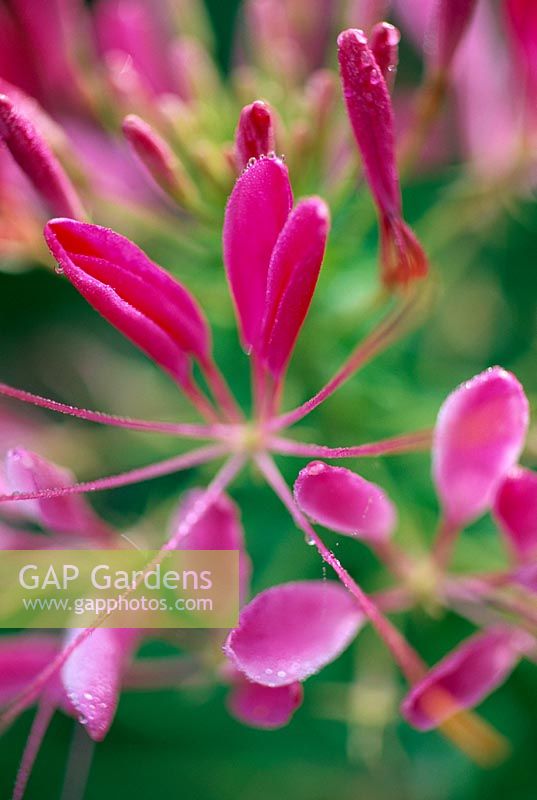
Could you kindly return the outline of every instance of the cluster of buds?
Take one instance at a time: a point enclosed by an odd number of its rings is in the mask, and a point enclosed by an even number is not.
[[[39,743],[56,708],[75,718],[95,741],[103,739],[112,723],[121,691],[140,686],[156,690],[194,677],[227,685],[230,712],[245,724],[272,729],[287,724],[302,702],[304,682],[336,658],[371,624],[409,684],[400,712],[418,730],[437,728],[481,761],[495,759],[502,744],[470,711],[505,680],[521,658],[537,658],[537,621],[533,606],[537,589],[537,475],[519,464],[529,425],[528,401],[514,374],[492,367],[454,390],[441,407],[434,430],[417,431],[371,443],[335,447],[298,441],[284,432],[322,405],[363,366],[417,324],[427,297],[428,257],[403,215],[398,164],[394,88],[400,31],[377,17],[384,3],[351,3],[352,25],[337,36],[342,103],[336,74],[327,66],[335,60],[336,4],[316,0],[317,11],[299,0],[249,0],[245,6],[246,41],[237,43],[237,64],[225,86],[208,54],[208,30],[196,2],[178,3],[174,21],[165,2],[150,7],[140,0],[102,0],[90,11],[75,3],[10,0],[0,11],[0,118],[0,167],[7,176],[0,189],[2,254],[41,257],[47,246],[57,271],[106,320],[167,374],[198,416],[196,422],[157,422],[86,410],[0,383],[1,395],[94,423],[203,442],[199,447],[148,466],[78,484],[71,473],[22,446],[8,451],[1,476],[1,548],[119,547],[122,535],[98,517],[81,495],[136,483],[222,461],[208,486],[190,491],[181,499],[160,554],[172,549],[238,550],[242,609],[237,627],[220,637],[208,630],[205,647],[218,650],[217,660],[166,658],[147,665],[135,658],[145,632],[95,626],[58,635],[19,634],[0,638],[0,725],[5,727],[32,703],[39,706],[15,787],[14,800],[21,800]],[[330,253],[330,220],[360,193],[356,156],[379,219],[381,301],[390,307],[319,392],[290,411],[281,411],[284,385],[292,354],[313,298],[326,252]],[[217,228],[223,211],[223,263],[242,343],[251,367],[253,410],[249,419],[216,363],[208,320],[191,291],[124,234],[161,220],[182,239]],[[251,568],[240,513],[227,491],[249,463],[254,466],[337,580],[298,581],[276,585],[250,598]],[[432,450],[432,476],[441,509],[436,542],[426,555],[403,551],[392,541],[398,526],[397,506],[382,487],[330,461]],[[435,120],[448,84],[459,85],[457,57],[473,34],[474,2],[405,2],[393,4],[403,22],[414,6],[413,35],[420,38],[422,20],[429,17],[428,76],[409,131],[411,156]],[[430,669],[387,616],[432,601],[473,621],[480,630]],[[452,552],[464,528],[490,511],[507,545],[509,565],[497,573],[452,573]],[[367,593],[324,542],[316,525],[369,546],[391,577],[392,585],[377,594]],[[536,75],[527,29],[535,20],[527,3],[504,3],[530,92]],[[274,456],[313,460],[296,470],[294,488],[285,481]],[[294,201],[293,186],[321,193]]]

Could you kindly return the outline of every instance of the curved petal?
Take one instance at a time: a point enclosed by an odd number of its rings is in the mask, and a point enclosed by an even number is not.
[[[392,534],[396,523],[397,515],[395,507],[381,488],[346,468],[331,466],[319,461],[314,461],[307,465],[299,474],[294,486],[294,493],[297,504],[313,521],[335,531],[373,542],[386,541]]]
[[[467,524],[490,508],[499,484],[517,461],[523,447],[528,424],[528,402],[521,385],[513,375],[497,366],[478,375],[452,392],[441,407],[435,429],[433,445],[433,477],[449,524],[455,528]]]
[[[106,228],[65,219],[57,219],[49,222],[45,229],[45,237],[50,250],[68,279],[98,312],[175,377],[183,379],[187,368],[187,355],[193,355],[202,361],[208,358],[209,350],[209,332],[202,314],[195,301],[183,286],[147,257],[144,252],[126,238]]]
[[[461,710],[474,707],[505,681],[526,649],[532,646],[533,639],[527,633],[505,627],[497,627],[471,637],[429,671],[425,678],[414,686],[403,702],[401,712],[409,723],[421,730],[431,730]]]
[[[228,696],[228,708],[232,715],[242,722],[253,727],[267,729],[276,729],[286,725],[302,702],[303,696],[302,685],[298,682],[284,686],[270,687],[242,680],[233,687]]]
[[[308,311],[316,285],[324,254],[329,225],[329,209],[320,198],[313,197],[299,202],[289,216],[274,247],[269,267],[265,305],[265,314],[260,346],[260,356],[275,377],[279,377],[285,369],[301,327]]]
[[[61,679],[68,701],[81,724],[87,727],[89,736],[96,741],[102,740],[108,731],[114,717],[119,697],[123,671],[137,641],[139,635],[139,631],[127,629],[96,628],[91,635],[76,648],[66,661],[61,672]],[[79,634],[79,629],[74,629],[69,632],[67,643]]]
[[[275,146],[274,117],[271,107],[266,103],[258,100],[242,109],[235,135],[235,158],[238,168],[242,170],[247,166],[250,159],[265,156],[274,151]]]
[[[238,507],[227,495],[223,494],[215,501],[209,507],[189,530],[187,534],[180,538],[176,550],[237,550],[239,554],[239,569],[240,595],[243,600],[248,594],[251,571],[251,563],[245,548],[244,533],[240,517],[240,511]],[[173,523],[174,530],[178,528],[198,499],[206,494],[203,489],[195,489],[188,492],[182,500]]]
[[[231,632],[225,644],[225,652],[235,667],[250,680],[271,687],[285,686],[306,679],[339,656],[356,635],[365,620],[351,596],[343,587],[328,581],[306,581],[278,585],[259,594],[241,611],[238,627]]]
[[[35,519],[44,527],[56,533],[74,534],[91,537],[98,537],[105,533],[106,527],[81,495],[68,495],[61,497],[31,501],[24,501],[24,507],[31,518]],[[6,456],[6,478],[11,491],[30,492],[73,485],[76,480],[70,471],[51,462],[24,448],[17,448],[9,451]]]
[[[506,536],[512,549],[520,560],[530,559],[537,556],[537,473],[517,466],[509,473],[500,486],[494,502],[494,515],[501,529]]]
[[[246,169],[236,182],[226,208],[223,232],[223,250],[225,266],[235,305],[243,342],[246,349],[257,348],[264,316],[268,271],[273,248],[290,212],[293,201],[287,168],[279,158],[262,158]]]

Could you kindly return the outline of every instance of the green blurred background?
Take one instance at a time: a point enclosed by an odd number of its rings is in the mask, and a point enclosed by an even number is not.
[[[397,709],[404,687],[384,650],[368,629],[342,658],[307,683],[304,704],[287,729],[264,733],[241,726],[226,713],[224,688],[123,695],[111,733],[96,749],[85,799],[170,797],[192,800],[261,800],[278,797],[300,800],[496,800],[533,800],[537,793],[533,758],[537,742],[537,680],[530,664],[522,664],[508,683],[482,706],[481,713],[511,741],[511,758],[491,769],[482,770],[437,734],[418,734],[399,719]],[[533,402],[537,391],[536,350],[537,274],[533,263],[537,237],[537,210],[531,201],[504,210],[478,233],[464,230],[435,251],[437,302],[424,327],[374,362],[301,426],[302,437],[330,445],[357,443],[431,425],[443,397],[456,384],[496,362],[517,372]],[[57,398],[133,415],[180,419],[183,407],[165,378],[91,311],[65,280],[38,269],[15,275],[0,274],[0,302],[2,379]],[[367,323],[360,319],[361,302],[374,283],[376,240],[374,230],[365,239],[359,253],[329,251],[318,294],[294,358],[286,399],[287,407],[315,391],[345,355]],[[254,593],[275,582],[323,576],[323,565],[255,474],[241,476],[232,493],[242,508],[248,546],[254,562]],[[119,471],[175,452],[173,441],[59,419],[46,431],[43,453],[71,465],[82,478]],[[384,485],[400,509],[399,541],[414,551],[424,550],[433,537],[437,511],[427,454],[355,463],[360,472]],[[218,360],[240,396],[247,400],[247,359],[240,357],[215,236],[211,257],[201,272],[174,250],[157,241],[143,243],[157,260],[185,276],[213,320]],[[201,470],[99,495],[92,500],[101,513],[124,530],[141,531],[156,544],[164,538],[169,515],[182,488],[206,482],[210,472]],[[28,789],[28,798],[59,798],[74,722],[58,713],[45,740]],[[431,616],[419,610],[397,621],[428,663],[433,663],[471,631],[470,625],[451,614]],[[421,222],[431,206],[441,201],[454,173],[449,170],[405,186],[406,213],[431,247],[459,211],[445,200],[445,219],[437,213],[432,228]],[[457,567],[488,569],[501,564],[504,555],[491,521],[485,518],[465,533],[457,553]],[[383,571],[363,546],[325,536],[354,576],[372,591],[388,584]],[[8,797],[32,717],[28,712],[5,735],[0,750],[0,798]],[[209,0],[208,5],[217,35],[222,68],[228,61],[237,0]],[[334,224],[334,240],[349,225],[358,209],[352,206]],[[531,433],[525,464],[536,464],[537,437]],[[303,461],[281,462],[291,482]]]

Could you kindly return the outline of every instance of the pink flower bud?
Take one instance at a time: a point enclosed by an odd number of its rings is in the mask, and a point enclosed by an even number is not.
[[[510,546],[517,558],[522,561],[531,559],[537,556],[537,473],[517,466],[506,477],[501,484],[494,502],[494,515]]]
[[[4,142],[14,159],[55,214],[70,216],[74,218],[84,218],[85,213],[75,190],[60,164],[34,125],[11,101],[6,95],[0,95],[0,139]]]
[[[401,35],[399,30],[392,25],[386,22],[380,22],[373,27],[369,39],[369,46],[386,82],[387,86],[391,89],[394,81],[397,69],[399,56],[398,52]]]
[[[315,522],[340,533],[375,543],[386,541],[392,535],[397,519],[396,509],[382,489],[346,468],[331,466],[319,461],[313,461],[300,471],[294,487],[295,499],[301,510]]]
[[[130,114],[123,120],[122,127],[123,134],[137,157],[157,184],[168,194],[173,195],[177,190],[177,178],[174,170],[176,159],[171,149],[165,140],[147,123],[136,115]]]
[[[278,237],[291,210],[293,199],[287,169],[280,159],[264,158],[247,168],[237,181],[228,202],[225,215],[223,234],[223,244],[224,262],[236,309],[244,347],[248,350],[258,347],[264,317],[267,280],[272,253]]]
[[[258,158],[263,155],[267,155],[275,150],[274,116],[272,110],[268,104],[262,101],[256,101],[244,107],[241,112],[235,136],[235,158],[239,171],[246,167],[251,158]]]
[[[45,238],[52,253],[66,277],[99,313],[164,369],[182,384],[187,381],[190,355],[205,363],[210,352],[210,338],[207,324],[196,302],[184,287],[164,270],[149,259],[144,252],[126,238],[107,228],[65,219],[57,219],[49,222],[45,229]]]
[[[402,713],[409,723],[420,730],[433,729],[460,711],[474,707],[505,681],[526,649],[532,646],[533,638],[524,632],[505,627],[496,627],[470,638],[429,671],[425,677],[413,687],[402,704]]]
[[[310,198],[300,202],[292,211],[275,244],[269,267],[265,303],[265,313],[259,351],[260,357],[272,374],[277,378],[284,372],[312,299],[324,255],[329,225],[329,209],[320,198]]]
[[[280,687],[303,681],[339,656],[357,634],[365,619],[350,594],[342,586],[326,581],[310,581],[284,584],[272,587],[256,596],[241,612],[238,627],[231,632],[225,645],[225,652],[235,667],[251,681],[270,687]]]
[[[451,393],[440,410],[434,434],[433,449],[433,475],[449,528],[457,528],[467,524],[491,508],[499,486],[518,459],[523,447],[528,425],[528,402],[521,385],[513,375],[497,366],[478,375]]]
[[[378,209],[381,228],[382,281],[388,287],[404,286],[416,279],[426,276],[428,268],[426,257],[416,237],[403,221],[400,188],[395,156],[394,122],[392,106],[386,82],[373,54],[368,46],[366,37],[362,30],[350,29],[338,35],[338,46],[340,71],[347,111],[358,147],[361,153],[367,179]]]

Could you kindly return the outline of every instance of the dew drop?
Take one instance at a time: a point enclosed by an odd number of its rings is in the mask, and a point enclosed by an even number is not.
[[[58,266],[55,269],[55,273],[59,275],[63,275],[64,274],[64,270],[62,267]]]
[[[285,678],[287,674],[286,671],[282,670],[280,670],[277,672],[277,676],[280,678]]]
[[[89,692],[85,692],[84,691],[83,696],[85,699],[90,701],[93,700],[93,695]]]

